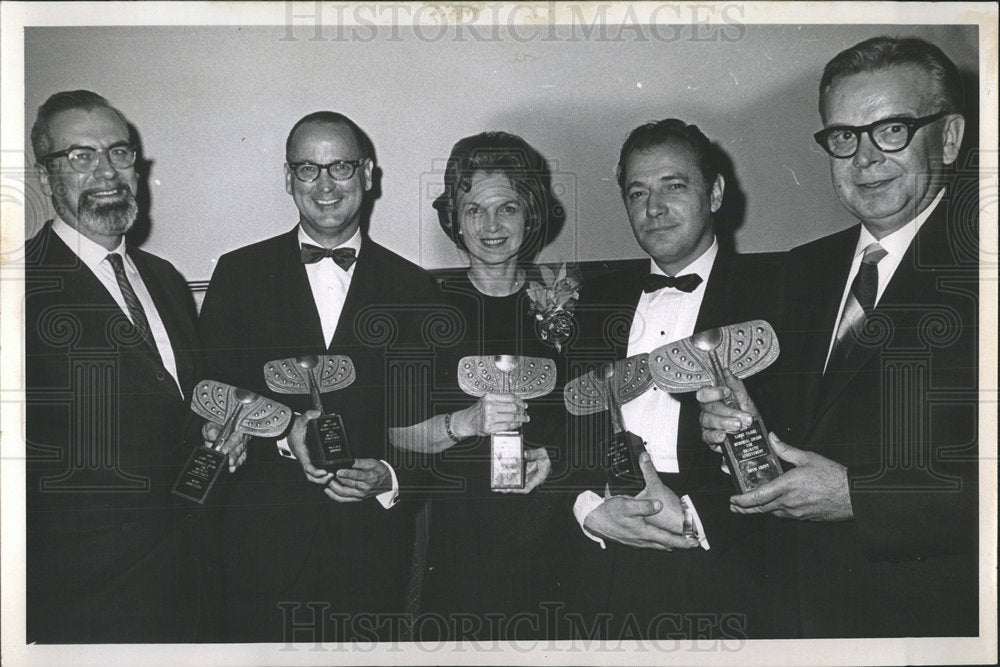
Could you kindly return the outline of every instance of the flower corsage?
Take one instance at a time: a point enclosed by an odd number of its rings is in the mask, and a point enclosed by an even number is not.
[[[571,337],[574,324],[573,310],[579,297],[579,280],[575,277],[567,274],[566,264],[562,263],[557,274],[551,268],[541,265],[537,266],[545,285],[530,281],[527,291],[531,302],[529,313],[535,317],[535,331],[542,341],[561,352],[563,344]]]

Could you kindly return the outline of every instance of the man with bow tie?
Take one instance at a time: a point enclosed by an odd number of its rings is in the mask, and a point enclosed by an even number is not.
[[[570,419],[569,437],[578,449],[574,513],[590,543],[581,547],[580,585],[590,593],[578,606],[592,613],[611,613],[611,624],[602,630],[609,637],[738,637],[767,635],[760,619],[766,569],[758,539],[758,522],[731,515],[727,504],[734,485],[720,469],[720,459],[701,445],[697,404],[691,395],[673,396],[654,387],[622,407],[625,428],[643,439],[647,453],[640,461],[647,487],[636,498],[610,494],[602,466],[608,414]],[[713,230],[713,215],[722,205],[725,184],[712,143],[697,127],[673,118],[633,129],[622,147],[616,174],[632,231],[649,260],[585,285],[577,307],[580,333],[569,352],[567,377],[573,378],[602,362],[641,354],[704,329],[760,317],[778,326],[773,314],[778,295],[769,287],[781,283],[770,258],[740,256],[720,246]],[[692,509],[697,538],[682,535],[682,499]]]
[[[732,497],[734,512],[780,516],[781,535],[796,561],[795,593],[803,637],[969,636],[978,634],[978,549],[977,370],[979,258],[978,201],[950,172],[958,162],[965,127],[962,79],[954,63],[937,46],[916,38],[874,37],[841,52],[826,65],[818,91],[823,128],[814,137],[828,155],[835,191],[843,206],[860,223],[789,251],[788,327],[782,355],[793,362],[785,379],[784,416],[772,411],[771,428],[793,446],[774,440],[775,453],[796,467],[756,490]],[[728,408],[720,402],[724,388],[703,388],[705,440],[716,444],[756,409],[735,379],[731,386],[747,412]]]
[[[422,350],[421,323],[427,306],[436,302],[437,288],[428,273],[372,241],[361,231],[362,211],[373,182],[373,150],[367,137],[351,119],[332,111],[309,113],[295,124],[286,140],[285,187],[298,209],[299,223],[288,232],[220,256],[199,318],[211,377],[270,396],[262,371],[267,361],[304,355],[337,354],[351,357],[358,377],[350,387],[321,396],[326,412],[340,414],[355,458],[354,466],[326,475],[304,474],[286,439],[251,440],[246,464],[230,486],[222,523],[227,641],[329,641],[393,636],[377,614],[402,612],[413,540],[413,517],[406,502],[396,506],[407,471],[396,464],[387,436],[388,427],[408,425],[429,417],[405,402],[412,388],[390,378],[399,349]],[[311,408],[308,396],[273,395],[300,413]]]

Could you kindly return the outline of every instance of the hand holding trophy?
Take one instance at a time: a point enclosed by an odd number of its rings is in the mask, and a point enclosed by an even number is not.
[[[687,338],[666,344],[649,353],[649,365],[653,380],[659,388],[672,393],[691,392],[706,386],[725,386],[722,369],[727,368],[737,377],[743,379],[764,370],[776,360],[780,351],[777,336],[769,323],[761,319],[745,322],[699,332]],[[722,449],[733,479],[741,493],[745,493],[779,476],[782,472],[779,460],[770,447],[765,426],[758,415],[748,427],[734,434],[727,433]],[[732,396],[727,396],[725,402],[730,407],[739,408]]]
[[[510,394],[525,400],[546,395],[554,389],[556,381],[555,363],[549,359],[508,355],[472,356],[461,358],[458,367],[458,382],[461,389],[467,394],[478,397],[488,394]],[[520,431],[506,431],[491,434],[491,486],[492,490],[521,489],[525,484],[525,464],[523,439]]]
[[[221,471],[225,465],[227,458],[219,449],[234,432],[261,437],[275,437],[283,433],[290,423],[292,411],[282,404],[247,390],[212,380],[204,380],[197,385],[193,393],[191,407],[192,411],[209,421],[220,424],[222,428],[212,447],[201,445],[193,451],[172,490],[174,494],[201,504],[205,502]]]
[[[569,413],[580,416],[608,410],[611,423],[611,430],[606,449],[606,469],[608,473],[608,481],[612,494],[633,496],[641,492],[645,486],[644,479],[639,463],[639,456],[646,451],[641,438],[626,429],[620,406],[630,401],[647,391],[653,385],[647,364],[647,354],[640,354],[612,363],[608,363],[569,382],[564,389],[564,403]]]
[[[356,376],[352,359],[343,355],[309,355],[267,362],[264,368],[265,381],[272,391],[282,394],[310,394],[314,408],[321,415],[307,424],[306,443],[312,463],[316,467],[332,472],[353,465],[354,459],[342,418],[339,414],[325,414],[321,398],[321,394],[346,388],[354,382]]]

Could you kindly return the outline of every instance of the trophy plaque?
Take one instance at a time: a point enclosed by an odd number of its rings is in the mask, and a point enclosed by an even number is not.
[[[567,410],[572,414],[580,416],[608,410],[611,424],[611,433],[607,441],[606,454],[606,467],[609,487],[613,495],[637,495],[646,485],[637,459],[646,450],[642,439],[626,429],[620,406],[630,401],[647,391],[653,385],[647,364],[647,354],[640,354],[612,363],[608,363],[571,381],[564,389],[564,400]]]
[[[742,379],[750,376],[770,366],[778,357],[780,350],[777,337],[771,325],[762,319],[745,322],[699,332],[687,338],[664,345],[649,353],[649,365],[653,380],[659,388],[672,393],[692,392],[704,386],[725,386],[722,371],[728,367],[734,375]],[[734,434],[727,433],[722,447],[727,465],[740,492],[745,493],[779,476],[783,472],[778,459],[771,449],[763,421],[757,416],[749,427]],[[734,398],[730,396],[725,399],[726,406],[740,409]]]
[[[222,425],[222,429],[212,446],[201,445],[194,450],[173,487],[172,493],[203,505],[226,463],[226,456],[219,449],[234,432],[262,437],[277,437],[289,426],[292,413],[289,408],[277,402],[247,390],[212,380],[204,380],[197,385],[193,393],[191,407],[192,411],[209,421]]]
[[[525,400],[547,395],[554,389],[556,381],[555,362],[549,359],[509,355],[471,356],[460,359],[457,376],[459,387],[467,394],[480,397],[488,393],[501,394],[511,394]],[[491,489],[523,489],[525,482],[525,467],[523,438],[519,430],[491,434]]]
[[[341,415],[335,413],[325,414],[320,394],[344,389],[353,383],[356,377],[352,359],[343,355],[309,355],[267,362],[264,368],[265,381],[272,391],[282,394],[307,394],[311,396],[313,408],[320,412],[320,416],[307,424],[306,443],[313,466],[332,472],[351,466],[355,463]]]

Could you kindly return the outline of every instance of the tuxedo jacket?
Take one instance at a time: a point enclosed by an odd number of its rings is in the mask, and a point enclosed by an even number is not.
[[[171,342],[183,396],[157,356],[153,355],[102,283],[47,225],[26,244],[25,288],[27,580],[27,640],[45,642],[192,641],[198,618],[195,590],[200,586],[185,537],[184,513],[169,492],[190,451],[183,438],[190,422],[188,404],[195,377],[201,372],[193,302],[183,279],[167,261],[133,247],[127,249],[151,296]]]
[[[729,511],[729,497],[737,492],[733,481],[720,468],[722,458],[702,442],[698,404],[693,393],[676,395],[681,402],[677,448],[679,473],[660,473],[661,481],[679,495],[690,495],[704,526],[712,549],[668,552],[636,549],[609,542],[605,553],[592,543],[580,545],[593,561],[580,576],[593,595],[581,603],[600,612],[603,605],[613,614],[631,613],[638,619],[642,636],[703,636],[694,625],[700,623],[691,613],[715,612],[710,636],[765,636],[767,632],[759,623],[762,594],[771,575],[760,543],[761,517],[740,516]],[[646,259],[632,268],[585,284],[577,308],[579,331],[567,355],[566,379],[571,380],[603,362],[626,358],[629,333],[650,263]],[[696,331],[753,319],[768,320],[780,334],[781,264],[777,255],[738,255],[720,248],[711,272],[695,326]],[[603,497],[606,479],[604,440],[611,432],[606,411],[593,416],[569,418],[569,443],[573,443],[575,474],[570,477],[571,497],[588,488]],[[767,419],[771,384],[766,371],[748,380],[748,388]],[[657,623],[657,616],[663,613],[682,614]]]
[[[199,327],[205,341],[209,377],[272,397],[299,413],[312,408],[309,395],[277,395],[267,388],[262,370],[267,361],[309,354],[338,354],[352,357],[357,379],[347,388],[321,395],[325,412],[341,414],[354,457],[384,459],[394,466],[404,496],[414,476],[413,465],[389,445],[386,428],[417,423],[428,417],[433,350],[422,330],[440,299],[434,280],[425,271],[364,237],[332,344],[327,345],[294,230],[221,256],[201,309]],[[251,439],[247,461],[228,482],[222,525],[228,601],[259,607],[258,621],[274,613],[276,603],[303,595],[345,611],[400,610],[409,568],[413,536],[413,515],[405,502],[386,510],[373,498],[351,503],[337,503],[323,494],[322,487],[307,481],[298,461],[279,456],[274,439]],[[266,621],[271,636],[281,629]]]
[[[847,466],[854,520],[841,522],[787,522],[795,534],[799,598],[804,636],[900,636],[977,634],[978,463],[977,458],[978,222],[963,219],[945,198],[918,232],[872,313],[847,362],[822,372],[860,230],[859,225],[792,250],[790,255],[788,317],[792,323],[785,350],[794,367],[788,370],[784,438]]]

